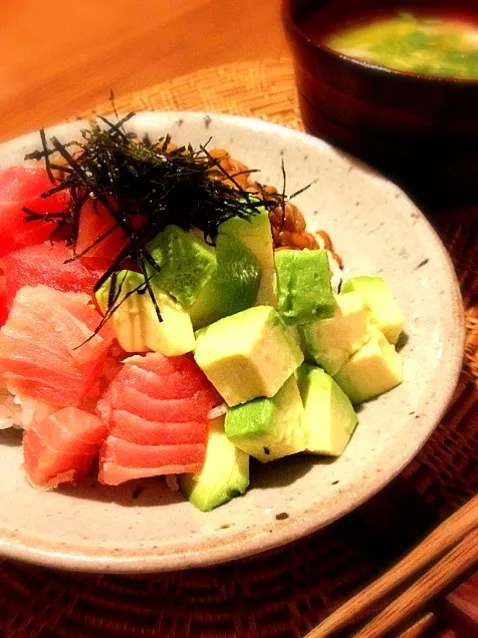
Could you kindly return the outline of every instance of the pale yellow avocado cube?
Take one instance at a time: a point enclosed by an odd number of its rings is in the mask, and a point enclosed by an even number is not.
[[[273,397],[285,382],[303,361],[303,354],[291,335],[287,333],[276,310],[270,306],[256,306],[231,316],[224,318],[197,332],[195,358],[199,366],[230,407],[262,396]]]
[[[302,364],[297,372],[298,384],[304,407],[304,428],[307,436],[306,451],[315,454],[335,456],[339,456],[343,453],[358,422],[358,417],[353,408],[351,401],[339,386],[325,371],[320,368],[306,364]]]
[[[261,279],[256,300],[256,305],[270,305],[277,308],[277,283],[272,233],[268,213],[264,207],[259,212],[247,219],[236,217],[231,218],[219,226],[219,233],[231,235],[242,242],[257,258],[261,266]]]
[[[304,348],[311,358],[329,374],[333,375],[337,373],[350,357],[364,345],[370,337],[373,328],[370,312],[366,306],[362,295],[356,292],[352,292],[336,296],[337,305],[334,317],[323,319],[319,319],[311,323],[299,327]]]
[[[230,408],[226,414],[225,425],[226,436],[240,449],[264,463],[286,456],[304,451],[306,444],[306,435],[304,429],[304,410],[295,375],[291,375],[274,397],[261,397],[241,405]]]
[[[154,288],[154,297],[161,314],[162,322],[159,321],[153,302],[147,291],[140,293],[135,291],[144,284],[144,276],[140,273],[129,271],[119,271],[115,285],[117,297],[115,303],[116,309],[111,316],[112,324],[119,344],[127,352],[143,352],[151,350],[158,352],[166,356],[178,356],[192,351],[195,346],[195,337],[191,319],[183,307],[164,291]],[[108,301],[112,280],[111,278],[96,292],[96,299],[103,313],[107,313],[109,305]]]
[[[394,346],[389,343],[381,331],[375,328],[369,341],[357,352],[351,357],[334,378],[338,384],[355,405],[361,403],[386,392],[403,382],[403,359],[396,351]]]
[[[234,497],[244,493],[249,484],[249,456],[233,444],[227,437],[224,431],[224,416],[208,422],[208,436],[205,461],[201,470],[198,474],[183,474],[178,477],[179,485],[181,490],[192,504],[201,511],[209,511],[230,500]]]
[[[155,298],[161,313],[162,321],[159,323],[153,304],[148,304],[149,321],[145,321],[144,328],[145,341],[148,348],[169,357],[178,356],[192,351],[195,346],[195,336],[191,320],[188,314],[180,304],[176,302],[166,292],[156,291]]]
[[[366,305],[370,309],[374,321],[390,343],[396,344],[403,329],[405,321],[405,316],[393,294],[389,287],[381,277],[362,276],[358,276],[350,279],[342,285],[342,293],[349,293],[354,291],[362,295]]]

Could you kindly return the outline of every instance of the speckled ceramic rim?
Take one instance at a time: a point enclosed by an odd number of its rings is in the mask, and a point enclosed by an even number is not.
[[[458,381],[463,359],[465,336],[464,311],[459,287],[451,260],[439,237],[426,219],[402,193],[391,183],[390,188],[401,195],[411,208],[415,210],[417,224],[427,233],[446,274],[446,282],[449,287],[452,304],[448,310],[450,322],[456,329],[455,337],[444,344],[443,359],[447,362],[442,371],[442,382],[436,400],[424,419],[426,423],[420,440],[411,441],[401,448],[401,453],[380,477],[368,475],[355,490],[342,494],[339,503],[328,511],[326,516],[318,504],[294,514],[272,526],[268,523],[256,525],[254,533],[246,538],[240,533],[223,538],[209,538],[201,543],[196,541],[189,549],[184,544],[171,542],[160,555],[147,550],[121,550],[121,554],[102,552],[99,547],[89,554],[82,548],[58,549],[58,544],[34,537],[22,537],[21,532],[13,539],[6,535],[0,538],[0,553],[8,557],[62,569],[114,573],[169,571],[208,566],[250,556],[291,542],[318,530],[343,516],[370,498],[396,477],[425,444],[445,412]],[[340,153],[324,141],[279,125],[249,118],[214,114],[215,119],[256,132],[265,131],[277,135],[278,139],[301,140],[321,150],[328,149],[331,154]],[[183,116],[193,119],[203,120],[207,115],[203,113],[168,113],[142,112],[139,117],[162,117]],[[357,168],[377,176],[376,172],[350,157],[349,161]],[[379,176],[379,180],[388,181]]]

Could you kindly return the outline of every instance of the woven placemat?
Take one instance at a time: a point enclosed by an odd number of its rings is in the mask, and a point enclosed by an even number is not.
[[[436,226],[453,259],[464,296],[467,324],[466,359],[460,381],[448,413],[420,454],[397,479],[372,500],[324,530],[288,546],[246,560],[214,568],[149,576],[105,576],[65,573],[8,561],[0,562],[0,638],[156,637],[160,638],[205,637],[303,636],[318,620],[384,570],[404,552],[411,548],[423,535],[478,491],[478,221],[475,227],[469,214],[466,222],[440,222]],[[246,115],[266,119],[300,129],[301,123],[295,96],[292,68],[288,59],[216,67],[170,81],[116,101],[117,110],[196,110]],[[109,112],[110,104],[105,104],[93,112]]]

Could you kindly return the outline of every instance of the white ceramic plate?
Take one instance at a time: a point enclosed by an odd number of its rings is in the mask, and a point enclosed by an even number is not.
[[[260,181],[281,187],[281,158],[286,165],[288,193],[316,179],[315,184],[296,199],[311,228],[328,230],[350,273],[382,275],[392,288],[406,314],[405,382],[398,388],[362,407],[359,426],[343,456],[333,462],[307,456],[286,459],[261,468],[253,467],[251,487],[245,495],[207,514],[197,510],[179,495],[168,491],[160,478],[112,488],[90,485],[44,493],[28,486],[21,471],[22,455],[19,432],[0,431],[0,554],[60,568],[118,572],[173,570],[208,565],[257,553],[301,537],[341,517],[380,490],[413,458],[433,431],[449,402],[461,368],[464,339],[463,310],[458,286],[449,257],[434,231],[413,204],[390,182],[321,141],[298,132],[256,120],[228,116],[181,113],[141,113],[133,121],[133,129],[159,137],[170,132],[175,142],[197,145],[212,137],[211,146],[222,146],[251,168],[261,168]],[[21,163],[25,153],[39,147],[39,134],[31,134],[0,145],[0,165]],[[79,123],[56,126],[50,132],[67,142],[78,133]]]

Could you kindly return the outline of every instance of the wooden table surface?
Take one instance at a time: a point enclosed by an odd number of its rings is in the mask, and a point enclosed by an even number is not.
[[[0,141],[45,125],[53,124],[105,101],[112,88],[117,96],[205,67],[242,60],[278,56],[288,51],[280,20],[280,0],[69,0],[53,3],[34,0],[10,0],[0,4]]]

